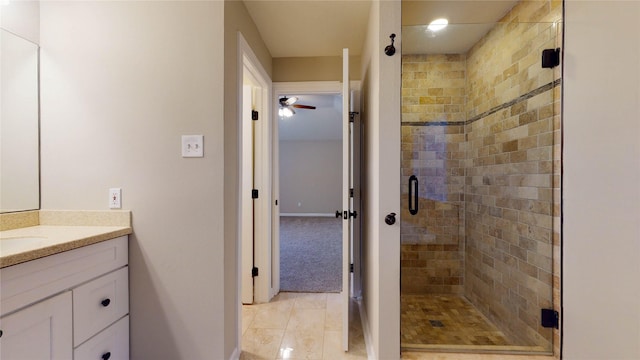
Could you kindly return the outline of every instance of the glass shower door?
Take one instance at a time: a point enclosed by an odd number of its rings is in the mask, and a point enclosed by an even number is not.
[[[401,308],[402,346],[409,349],[552,353],[559,333],[552,322],[559,305],[559,271],[558,259],[560,240],[559,224],[560,176],[560,102],[561,68],[541,64],[541,51],[554,55],[561,44],[561,6],[541,0],[516,3],[497,23],[465,25],[452,24],[441,33],[429,33],[425,25],[403,23],[402,88],[402,123]],[[464,48],[446,50],[447,35],[481,33]],[[419,208],[413,215],[409,205]]]

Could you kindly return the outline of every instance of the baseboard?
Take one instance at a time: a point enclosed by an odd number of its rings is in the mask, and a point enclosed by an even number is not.
[[[358,301],[358,305],[362,326],[363,333],[367,352],[367,358],[370,360],[375,360],[377,359],[373,345],[373,341],[371,331],[369,327],[369,323],[367,314],[364,306],[362,300]]]
[[[335,212],[334,214],[320,213],[280,213],[281,218],[282,217],[335,217]]]

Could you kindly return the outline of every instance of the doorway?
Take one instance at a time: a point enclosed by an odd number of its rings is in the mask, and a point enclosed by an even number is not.
[[[240,101],[238,110],[240,117],[240,174],[241,184],[239,217],[240,258],[239,265],[241,303],[250,304],[256,302],[268,302],[275,294],[271,256],[272,251],[271,220],[270,222],[272,200],[271,189],[270,155],[271,151],[270,117],[271,81],[244,38],[239,33],[238,40],[241,62],[238,66],[238,75],[242,82],[239,92]]]
[[[278,130],[279,158],[280,248],[280,290],[291,292],[340,292],[342,288],[342,218],[336,219],[335,214],[342,207],[342,97],[340,93],[309,94],[293,93],[278,96]]]

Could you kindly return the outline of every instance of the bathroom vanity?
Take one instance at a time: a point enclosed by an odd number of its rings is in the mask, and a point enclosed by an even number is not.
[[[5,359],[129,359],[129,316],[128,265],[128,234],[132,232],[130,226],[81,226],[39,225],[0,232],[0,340],[0,352]]]

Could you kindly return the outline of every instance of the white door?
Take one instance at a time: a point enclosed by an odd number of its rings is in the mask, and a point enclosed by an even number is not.
[[[343,161],[342,192],[343,226],[342,231],[343,249],[342,253],[343,261],[342,279],[343,321],[343,345],[344,351],[348,351],[349,333],[349,320],[350,316],[349,312],[350,292],[350,275],[352,228],[352,220],[353,210],[351,206],[350,190],[352,187],[352,178],[353,178],[351,162],[351,128],[349,116],[350,107],[349,70],[349,51],[346,47],[343,51],[343,73],[342,96],[343,152],[342,163]]]
[[[241,226],[240,230],[241,244],[241,300],[243,304],[252,304],[254,299],[254,279],[252,274],[252,270],[254,265],[254,206],[251,191],[254,187],[254,173],[253,122],[251,118],[252,104],[252,85],[244,85],[243,90],[241,123],[242,139],[242,150],[241,207]]]

